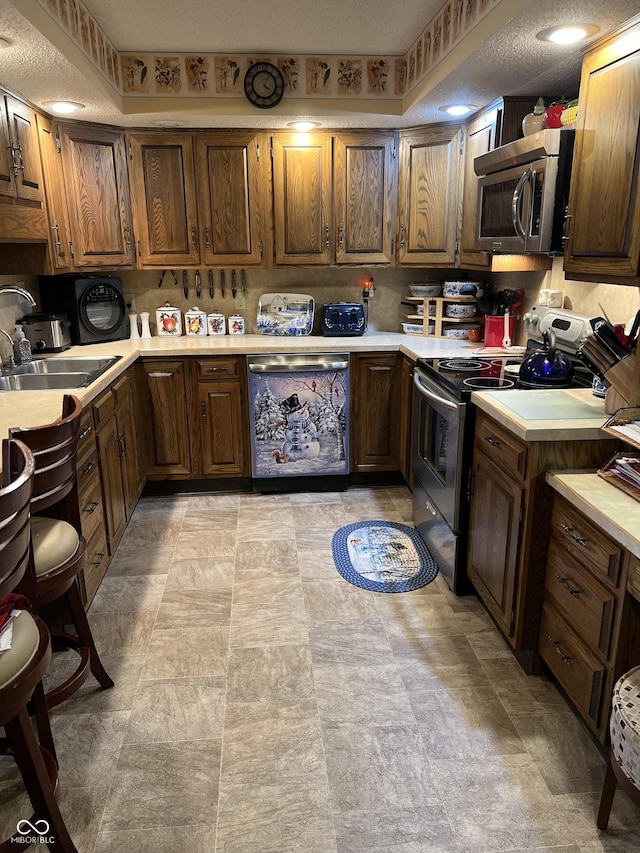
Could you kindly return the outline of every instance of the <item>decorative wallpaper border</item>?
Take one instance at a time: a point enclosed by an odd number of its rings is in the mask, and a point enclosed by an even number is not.
[[[120,54],[113,45],[81,0],[38,0],[39,5],[45,9],[115,89],[126,96],[225,97],[242,97],[244,75],[250,66],[259,60],[273,62],[283,73],[287,95],[294,98],[329,98],[400,99],[409,93],[501,0],[447,0],[404,56],[336,56],[292,55],[262,56],[183,53],[164,54],[141,52]]]

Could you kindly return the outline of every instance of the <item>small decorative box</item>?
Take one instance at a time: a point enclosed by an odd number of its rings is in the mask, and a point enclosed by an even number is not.
[[[163,307],[156,309],[156,324],[158,336],[168,336],[177,337],[182,335],[182,313],[180,309],[171,306],[169,302],[166,302]]]
[[[208,334],[207,329],[207,316],[206,312],[201,310],[195,306],[185,313],[185,331],[187,336],[205,336]]]
[[[225,315],[218,313],[209,313],[207,317],[208,335],[223,335],[226,333],[225,322]]]
[[[229,334],[245,334],[245,322],[243,316],[236,314],[232,314],[228,319],[228,328]]]

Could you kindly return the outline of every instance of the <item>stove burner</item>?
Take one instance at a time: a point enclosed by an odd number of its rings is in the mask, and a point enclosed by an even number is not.
[[[470,372],[481,369],[484,365],[482,361],[475,359],[454,358],[454,359],[439,360],[438,367],[441,369],[463,372]]]
[[[468,378],[463,380],[463,384],[470,388],[478,390],[505,389],[514,387],[515,382],[509,379],[497,377],[485,376],[477,376],[479,377]]]

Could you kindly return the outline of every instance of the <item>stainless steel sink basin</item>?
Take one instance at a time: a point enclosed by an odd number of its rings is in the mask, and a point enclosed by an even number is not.
[[[122,357],[120,356],[106,357],[84,356],[35,359],[31,362],[13,368],[0,376],[0,391],[31,390],[50,390],[84,388],[91,384]]]

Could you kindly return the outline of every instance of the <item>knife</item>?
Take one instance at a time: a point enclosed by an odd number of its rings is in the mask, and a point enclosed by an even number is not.
[[[597,340],[601,343],[618,359],[624,358],[629,352],[627,348],[620,342],[611,326],[604,320],[599,318],[592,322],[593,326],[593,333]]]
[[[213,271],[210,269],[208,272],[208,279],[209,295],[212,300],[214,297],[214,282]]]
[[[236,270],[232,268],[231,275],[231,290],[233,299],[235,299],[237,294],[236,281]]]
[[[220,279],[221,291],[222,298],[225,298],[225,270],[221,269],[220,275]]]
[[[195,287],[196,299],[199,300],[201,299],[201,277],[200,270],[197,269],[195,273]]]
[[[241,275],[242,293],[245,300],[247,296],[246,275],[245,269],[241,270]],[[640,321],[640,310],[637,316]]]
[[[185,299],[188,299],[188,275],[186,270],[183,270],[183,290]]]

